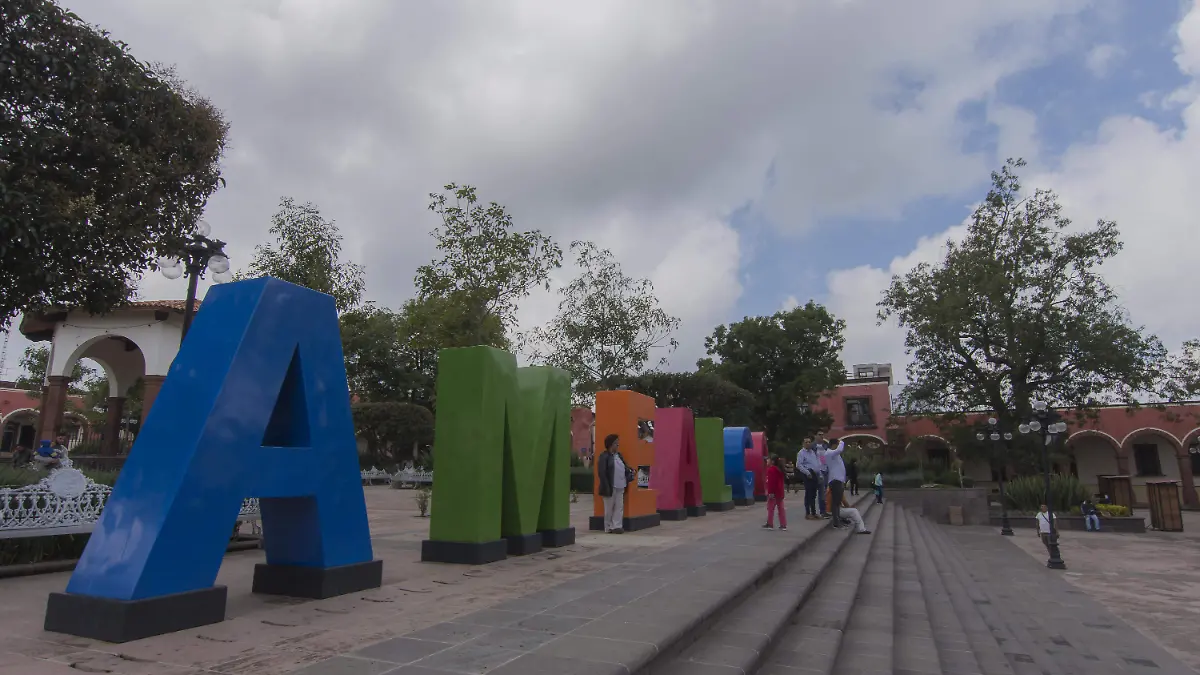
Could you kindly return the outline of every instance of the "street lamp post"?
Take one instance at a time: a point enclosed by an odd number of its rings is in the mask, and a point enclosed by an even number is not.
[[[225,241],[208,238],[212,230],[206,221],[199,219],[189,241],[183,247],[180,257],[164,257],[158,262],[162,273],[169,279],[177,279],[184,275],[188,276],[188,285],[181,336],[181,345],[189,329],[194,316],[194,307],[197,291],[198,281],[207,270],[213,272],[213,283],[224,283],[231,280],[229,259],[224,252]]]
[[[1005,453],[1000,462],[999,487],[1002,512],[1002,525],[1001,534],[1006,537],[1015,535],[1010,524],[1005,492],[1006,472],[1006,463],[1007,453]],[[998,420],[994,416],[987,420],[989,430],[987,435],[981,432],[976,434],[976,439],[982,442],[986,438],[991,440],[995,446],[999,447],[1002,437],[1006,450],[1011,448],[1012,433],[1007,431],[1001,432]]]
[[[1064,433],[1067,428],[1066,423],[1060,420],[1057,413],[1049,408],[1045,401],[1033,401],[1032,405],[1034,418],[1020,425],[1019,429],[1022,434],[1033,433],[1041,433],[1045,482],[1045,500],[1050,531],[1047,544],[1049,555],[1046,566],[1053,569],[1067,569],[1060,553],[1051,492],[1051,470],[1049,456],[1049,448],[1055,441],[1058,435]]]

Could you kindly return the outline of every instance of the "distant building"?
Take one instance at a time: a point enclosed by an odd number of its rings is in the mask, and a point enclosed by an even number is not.
[[[1059,471],[1074,475],[1094,493],[1098,491],[1099,475],[1126,475],[1131,476],[1136,502],[1143,505],[1148,502],[1146,482],[1156,480],[1180,480],[1182,502],[1188,508],[1200,508],[1194,477],[1200,470],[1200,401],[1171,405],[1166,411],[1149,408],[1130,410],[1123,406],[1102,407],[1094,421],[1067,429],[1066,453],[1070,458],[1069,465],[1056,467]],[[821,397],[814,408],[828,412],[834,420],[830,435],[858,444],[868,453],[888,453],[916,458],[927,466],[951,467],[956,452],[931,419],[892,419],[890,388],[893,384],[891,364],[859,364],[852,367],[846,383]],[[982,486],[995,488],[998,477],[985,462],[964,462],[963,474]],[[967,418],[986,419],[986,412]]]

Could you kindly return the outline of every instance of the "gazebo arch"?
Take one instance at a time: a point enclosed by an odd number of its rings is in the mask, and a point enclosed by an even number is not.
[[[62,426],[68,393],[69,375],[79,359],[90,358],[104,368],[109,384],[104,454],[116,454],[125,398],[129,390],[140,377],[144,383],[142,418],[149,412],[178,349],[182,331],[183,301],[141,301],[131,303],[104,315],[93,315],[81,310],[64,310],[25,315],[19,329],[30,341],[49,341],[51,345],[37,434],[39,439],[52,438]]]
[[[919,457],[922,463],[939,464],[944,464],[948,467],[953,463],[955,453],[954,446],[945,438],[935,434],[923,434],[911,438],[905,448],[905,456],[910,455],[912,449],[915,444],[921,453]]]

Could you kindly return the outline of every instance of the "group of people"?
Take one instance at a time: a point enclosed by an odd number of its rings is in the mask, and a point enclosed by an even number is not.
[[[68,452],[68,440],[66,435],[60,433],[53,444],[49,441],[43,441],[36,451],[30,449],[22,445],[15,446],[11,457],[13,466],[17,468],[29,467],[50,469],[59,468],[67,458]]]
[[[804,483],[805,520],[831,520],[832,528],[841,529],[852,526],[858,534],[870,534],[859,510],[851,507],[847,499],[847,486],[851,495],[858,495],[858,471],[854,460],[848,466],[843,457],[845,442],[835,439],[828,439],[823,432],[814,438],[805,438],[794,465],[793,476]],[[774,529],[775,513],[779,514],[780,530],[787,530],[786,511],[784,505],[788,472],[782,456],[768,459],[766,484],[768,517],[763,529]],[[878,473],[873,480],[877,503],[882,503],[882,476]]]
[[[805,438],[795,465],[795,474],[803,479],[805,493],[804,501],[807,520],[830,519],[835,530],[853,526],[859,534],[870,534],[859,510],[851,507],[847,499],[847,486],[851,495],[858,495],[858,471],[853,459],[848,466],[843,457],[845,443],[820,434],[815,438]],[[598,489],[604,505],[604,529],[606,533],[621,534],[624,530],[623,500],[626,487],[636,479],[635,469],[629,466],[619,452],[620,441],[617,434],[609,434],[603,441],[604,450],[596,456]],[[785,504],[788,471],[781,456],[766,458],[767,523],[762,527],[773,530],[777,512],[781,531],[788,529]],[[873,483],[877,504],[883,501],[883,483],[881,474],[876,474]]]

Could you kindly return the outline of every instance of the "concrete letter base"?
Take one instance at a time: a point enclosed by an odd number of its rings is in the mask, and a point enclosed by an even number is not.
[[[543,538],[541,534],[536,532],[528,535],[515,535],[506,537],[508,555],[519,556],[528,555],[540,552],[543,547]]]
[[[686,520],[688,516],[687,508],[680,508],[678,509],[659,509],[658,513],[661,519],[667,521],[679,521]]]
[[[426,562],[436,562],[471,565],[481,565],[507,559],[508,542],[504,538],[492,541],[484,542],[456,542],[432,540],[423,540],[422,545],[422,552],[421,561]]]
[[[723,512],[735,510],[735,504],[731,499],[730,501],[720,502],[706,502],[704,505],[708,511],[717,512]]]
[[[542,537],[542,545],[546,548],[555,548],[562,547],[574,544],[576,540],[576,533],[574,527],[570,527],[554,530],[545,530],[538,532]]]
[[[658,526],[661,524],[661,517],[658,512],[634,517],[626,517],[623,521],[623,530],[627,532],[632,532]],[[604,520],[602,516],[593,516],[589,518],[589,530],[594,531],[604,531]]]
[[[327,568],[284,565],[259,564],[255,566],[252,589],[254,593],[316,599],[323,599],[382,586],[382,560],[373,560],[365,562]]]
[[[707,510],[705,505],[700,505],[698,506],[690,506],[686,507],[687,517],[702,517],[706,515]]]
[[[225,619],[227,589],[224,585],[181,593],[134,600],[119,600],[95,596],[54,592],[49,595],[44,625],[44,630],[113,643],[122,643],[221,622]]]
[[[735,498],[734,502],[736,506],[754,506],[757,502],[752,498]]]

